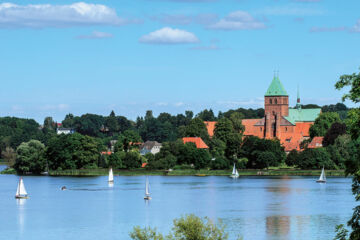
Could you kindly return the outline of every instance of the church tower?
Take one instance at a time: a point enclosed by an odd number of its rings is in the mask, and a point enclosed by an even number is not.
[[[264,130],[265,128],[264,137],[270,139],[276,137],[280,139],[280,133],[281,135],[280,126],[281,120],[283,116],[289,116],[289,106],[288,95],[279,79],[279,77],[275,75],[265,95],[265,125]]]

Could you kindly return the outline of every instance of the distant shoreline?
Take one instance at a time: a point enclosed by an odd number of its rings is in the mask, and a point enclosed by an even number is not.
[[[123,176],[139,176],[143,175],[166,176],[197,176],[201,177],[208,176],[229,176],[231,173],[231,169],[227,170],[208,170],[204,169],[200,170],[191,169],[173,170],[171,171],[157,170],[135,169],[133,170],[114,170],[114,175]],[[263,170],[253,169],[244,169],[239,171],[239,175],[242,176],[319,176],[322,170],[310,170],[288,169]],[[81,169],[77,170],[67,170],[49,171],[48,175],[51,176],[104,176],[108,175],[108,169]],[[327,170],[326,173],[327,176],[335,176],[344,177],[345,175],[344,170]],[[17,174],[13,171],[4,171],[0,174]]]

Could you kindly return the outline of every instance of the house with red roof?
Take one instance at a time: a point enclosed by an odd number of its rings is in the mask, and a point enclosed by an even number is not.
[[[323,146],[322,141],[323,143],[323,138],[325,137],[321,137],[317,136],[318,137],[314,137],[310,143],[308,144],[307,148],[319,148]]]
[[[194,143],[198,149],[207,149],[209,148],[203,140],[199,137],[186,137],[182,138],[184,144],[190,142]]]

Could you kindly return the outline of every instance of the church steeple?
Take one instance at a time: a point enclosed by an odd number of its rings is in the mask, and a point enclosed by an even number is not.
[[[300,96],[299,90],[299,86],[298,84],[297,91],[297,98],[296,109],[301,109]]]
[[[278,75],[274,74],[274,77],[266,93],[265,92],[265,97],[268,96],[288,96],[288,95],[285,89],[280,80]]]

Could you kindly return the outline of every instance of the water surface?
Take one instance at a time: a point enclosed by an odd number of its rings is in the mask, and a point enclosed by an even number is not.
[[[200,216],[207,216],[213,219],[223,219],[232,240],[238,235],[243,236],[245,240],[280,239],[333,239],[335,225],[345,223],[350,217],[355,203],[351,191],[351,178],[329,178],[327,184],[317,184],[314,177],[242,177],[236,180],[225,177],[176,177],[154,176],[149,177],[153,199],[149,202],[143,201],[145,180],[145,176],[115,176],[115,184],[109,187],[106,177],[64,177],[24,176],[24,182],[31,199],[19,201],[14,199],[18,178],[14,175],[0,175],[0,232],[3,239],[51,240],[70,239],[84,240],[95,239],[129,239],[128,234],[135,225],[156,227],[163,232],[169,232],[173,219],[190,212]],[[66,185],[69,190],[61,191],[60,187]]]

